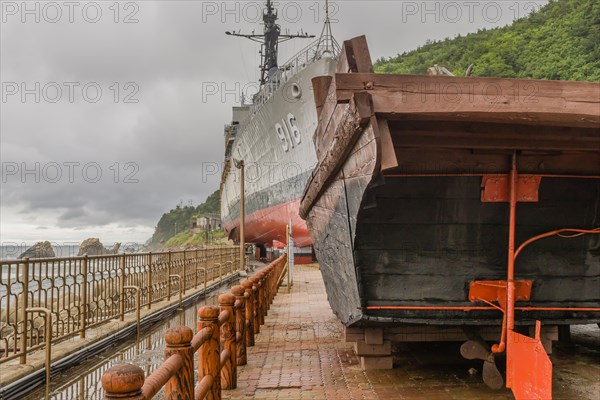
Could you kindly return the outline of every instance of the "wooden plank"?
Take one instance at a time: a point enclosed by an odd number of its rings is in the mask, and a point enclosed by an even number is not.
[[[390,114],[396,116],[416,114],[428,119],[445,119],[520,123],[530,125],[539,125],[574,126],[596,128],[600,127],[600,84],[593,82],[549,81],[514,79],[430,76],[394,75],[354,73],[335,75],[338,102],[343,102],[350,98],[354,92],[361,90],[370,90],[373,96],[376,113]]]
[[[332,178],[340,169],[346,160],[346,156],[351,152],[353,148],[373,114],[370,96],[367,92],[358,92],[351,100],[349,105],[340,124],[335,127],[335,139],[325,156],[317,167],[305,192],[300,207],[300,216],[306,220],[308,212],[323,192]]]
[[[389,127],[392,134],[392,140],[396,147],[431,147],[442,148],[497,149],[542,150],[583,151],[594,152],[600,154],[600,134],[597,129],[556,126],[539,126],[535,127],[510,123],[489,123],[466,121],[404,120],[406,121],[389,121]]]
[[[538,100],[548,98],[562,98],[568,102],[577,102],[595,104],[600,104],[600,82],[534,80],[526,79],[484,77],[456,77],[389,74],[353,73],[336,73],[335,78],[338,83],[338,100],[348,100],[351,96],[351,92],[364,90],[366,82],[372,82],[372,90],[395,92],[402,95],[405,100],[415,99],[422,100],[422,94],[434,94],[438,96],[433,98],[438,101],[459,102],[462,96],[472,101],[478,96],[482,96],[491,101],[499,101],[504,97],[511,100],[517,100],[522,103],[533,105],[538,104]]]
[[[322,110],[325,104],[329,90],[333,77],[331,76],[319,76],[312,79],[313,94],[317,111],[317,115],[320,116]]]
[[[366,327],[364,333],[364,340],[367,345],[383,345],[384,341],[383,331],[383,327]]]
[[[362,35],[354,38],[349,41],[351,53],[348,55],[351,55],[348,62],[350,66],[350,71],[358,73],[373,73],[374,71],[373,66],[368,47],[366,36]],[[344,44],[346,45],[346,41]]]
[[[348,58],[348,53],[350,49],[350,44],[346,40],[342,45],[341,51],[339,56],[337,65],[336,70],[337,73],[348,73],[352,72],[349,65]]]
[[[338,105],[335,96],[336,86],[335,81],[333,78],[329,87],[327,96],[324,104],[318,119],[318,123],[313,139],[317,153],[318,160],[320,160],[322,154],[330,146],[325,140],[325,134],[328,128],[334,113]]]
[[[395,147],[432,148],[463,149],[494,149],[548,151],[581,151],[600,152],[600,133],[596,138],[585,137],[574,135],[570,137],[551,136],[547,137],[531,137],[527,135],[518,136],[507,132],[506,136],[489,131],[476,134],[465,134],[458,132],[445,134],[438,131],[403,130],[394,134],[393,138]],[[550,131],[545,131],[550,135]]]
[[[336,71],[339,73],[373,73],[374,71],[367,42],[366,37],[363,35],[343,42],[341,51],[338,62]]]
[[[370,344],[362,340],[357,340],[355,343],[355,353],[360,356],[382,356],[391,355],[391,341],[383,341],[383,333],[381,337],[383,343],[379,344]]]
[[[320,160],[324,159],[325,154],[330,148],[335,138],[337,126],[339,125],[345,115],[346,111],[348,108],[348,104],[338,104],[335,108],[328,123],[327,127],[321,136],[320,145],[317,151],[317,159]]]
[[[387,120],[384,118],[378,118],[379,135],[380,139],[381,159],[381,170],[385,171],[392,168],[396,168],[398,165],[398,161],[392,138]]]
[[[434,174],[471,174],[500,173],[510,170],[510,156],[501,152],[480,151],[469,149],[422,148],[406,147],[396,147],[395,150],[399,164],[397,168],[385,171],[387,176]],[[562,174],[585,175],[600,175],[600,154],[573,152],[550,153],[524,152],[520,155],[519,166],[519,171],[528,174]]]

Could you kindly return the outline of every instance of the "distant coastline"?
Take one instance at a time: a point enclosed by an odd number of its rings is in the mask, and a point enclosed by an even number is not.
[[[33,246],[36,243],[27,243],[24,242],[20,243],[5,243],[0,246],[0,260],[9,260],[16,259],[24,252]],[[72,257],[77,256],[82,241],[81,243],[68,242],[63,244],[51,242],[52,247],[56,257]],[[134,253],[145,250],[146,246],[142,243],[123,243],[121,247],[120,252]],[[106,245],[110,248],[116,243],[107,243]]]

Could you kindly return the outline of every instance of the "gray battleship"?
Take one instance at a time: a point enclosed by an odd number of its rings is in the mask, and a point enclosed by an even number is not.
[[[225,127],[225,163],[221,186],[221,212],[223,224],[231,239],[239,240],[240,191],[239,176],[234,166],[234,160],[243,160],[245,164],[245,241],[256,244],[261,249],[272,246],[273,241],[285,242],[287,224],[291,223],[295,245],[300,248],[310,248],[312,241],[305,222],[298,215],[300,201],[304,188],[317,161],[313,135],[318,122],[311,80],[317,76],[334,75],[339,47],[332,34],[328,15],[320,36],[284,64],[278,64],[278,53],[279,43],[293,39],[310,39],[316,37],[305,34],[282,34],[277,21],[277,11],[269,0],[263,13],[264,33],[248,35],[227,31],[227,35],[243,37],[261,43],[261,69],[260,90],[253,96],[251,104],[243,104],[233,108],[232,122]]]

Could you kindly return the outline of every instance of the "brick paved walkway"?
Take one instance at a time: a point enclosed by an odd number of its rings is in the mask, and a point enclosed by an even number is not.
[[[259,335],[256,336],[256,345],[248,349],[248,364],[238,369],[238,389],[231,391],[223,391],[223,399],[320,399],[324,400],[377,399],[387,400],[398,399],[513,399],[511,392],[506,389],[495,391],[488,389],[482,382],[480,373],[471,377],[468,371],[470,367],[480,368],[478,364],[463,360],[458,353],[459,344],[419,344],[403,345],[402,350],[395,358],[396,369],[388,371],[362,371],[352,345],[343,341],[343,328],[329,307],[320,271],[315,266],[295,267],[295,284],[290,295],[285,287],[280,288]],[[593,369],[588,378],[583,377],[576,381],[564,383],[559,365],[555,365],[555,399],[596,399],[600,385],[598,381],[598,364],[589,360],[585,367]],[[571,378],[572,374],[563,377]]]

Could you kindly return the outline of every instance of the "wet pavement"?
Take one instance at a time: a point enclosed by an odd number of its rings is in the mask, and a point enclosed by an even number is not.
[[[248,349],[248,365],[239,368],[238,389],[223,392],[223,399],[385,399],[514,399],[509,389],[490,390],[481,380],[481,362],[462,360],[459,351],[460,343],[413,343],[396,346],[394,370],[362,371],[352,345],[343,341],[343,328],[329,307],[320,271],[314,267],[299,267],[295,273],[295,285],[289,295],[286,288],[281,288],[256,340],[256,346]],[[555,399],[600,399],[600,331],[596,325],[573,327],[573,339],[577,344],[570,348],[556,348],[551,358],[554,364],[553,385]]]

